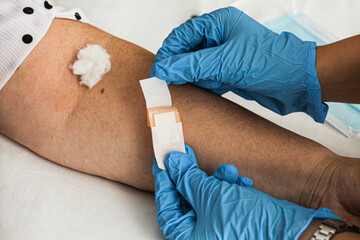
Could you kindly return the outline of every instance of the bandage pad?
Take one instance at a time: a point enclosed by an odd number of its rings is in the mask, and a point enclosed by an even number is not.
[[[160,107],[158,108],[148,108],[147,111],[147,123],[149,127],[153,127],[157,125],[156,124],[154,116],[160,114],[173,112],[175,116],[175,121],[177,122],[181,122],[179,113],[176,107]]]
[[[182,128],[182,124],[180,120],[180,116],[177,108],[171,106],[171,98],[169,90],[165,81],[155,78],[140,80],[141,87],[146,101],[147,111],[147,123],[149,127],[151,127],[153,147],[158,167],[165,170],[164,162],[167,154],[173,151],[179,151],[185,153],[185,149],[184,138]]]

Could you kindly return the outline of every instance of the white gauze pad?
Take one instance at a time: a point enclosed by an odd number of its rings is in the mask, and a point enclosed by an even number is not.
[[[88,45],[79,51],[77,56],[78,60],[75,61],[74,64],[70,65],[70,69],[73,69],[73,74],[77,75],[81,75],[80,80],[81,78],[80,84],[88,86],[90,89],[97,84],[106,73],[110,71],[111,67],[110,56],[104,48],[99,45]]]

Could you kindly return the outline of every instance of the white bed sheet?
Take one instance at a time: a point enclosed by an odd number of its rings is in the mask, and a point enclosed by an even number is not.
[[[22,240],[27,239],[128,239],[161,239],[162,234],[156,222],[153,194],[140,191],[124,185],[74,171],[50,162],[42,158],[0,134],[0,239]],[[68,8],[80,6],[94,23],[113,34],[140,45],[153,52],[159,48],[162,41],[172,29],[194,14],[200,14],[226,5],[234,1],[199,0],[101,0],[56,0]],[[360,157],[360,138],[347,139],[328,126],[315,123],[306,115],[297,113],[284,117],[280,117],[254,103],[230,95],[231,100],[282,126],[321,143],[337,153],[345,156]],[[333,33],[342,38],[359,33],[360,18],[358,12],[360,1],[317,0],[319,1],[300,1],[299,8],[306,14]],[[236,6],[245,11],[251,16],[263,22],[274,18],[291,11],[292,7],[288,0],[241,0],[235,1]]]

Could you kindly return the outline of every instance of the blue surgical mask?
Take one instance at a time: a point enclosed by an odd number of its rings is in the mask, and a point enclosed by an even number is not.
[[[303,14],[294,14],[290,15],[286,15],[266,23],[264,25],[273,31],[279,33],[283,31],[287,31],[293,33],[303,40],[308,41],[315,41],[318,45],[322,45],[339,40],[339,39],[325,30]],[[360,104],[353,104],[339,103],[327,102],[329,109],[328,114],[326,118],[326,122],[338,130],[346,136],[351,137],[360,133]]]

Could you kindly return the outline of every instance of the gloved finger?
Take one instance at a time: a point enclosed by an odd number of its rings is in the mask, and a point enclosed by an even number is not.
[[[174,194],[177,193],[176,197],[178,198],[180,206],[182,212],[187,212],[190,210],[189,207],[190,206],[187,202],[177,191],[175,187],[171,181],[168,175],[168,174],[163,173],[166,171],[161,170],[158,166],[155,158],[154,156],[153,170],[153,174],[155,181],[155,199],[157,195],[157,194],[161,192],[162,190],[166,188],[173,189]]]
[[[222,95],[230,91],[248,100],[253,100],[253,96],[252,98],[245,90],[239,89],[228,84],[220,82],[210,81],[200,80],[197,82],[192,83],[192,85],[194,85],[198,87],[205,88],[216,94],[221,96]],[[176,84],[178,82],[173,82],[173,84]],[[171,83],[170,81],[168,84]]]
[[[212,82],[201,80],[197,81],[199,82],[195,82],[192,84],[198,87],[205,88],[211,90],[222,90],[225,92],[226,92],[231,90],[235,88],[220,82],[216,82],[212,81]],[[175,81],[177,82],[166,81],[168,85],[169,84],[179,85],[187,83],[186,81]]]
[[[207,48],[194,52],[171,56],[158,61],[154,62],[153,69],[155,76],[168,82],[174,83],[175,82],[197,82],[201,80],[212,80],[217,82],[221,82],[222,76],[224,74],[230,74],[228,73],[222,72],[223,61],[222,57],[224,53],[221,45],[217,47]],[[217,87],[219,85],[216,83]]]
[[[156,56],[156,60],[161,60],[169,56],[196,51],[204,48],[208,48],[221,45],[226,39],[224,34],[227,34],[226,30],[229,31],[227,21],[232,14],[230,8],[223,8],[187,21],[178,27],[174,29],[164,41]]]
[[[191,210],[185,213],[183,211],[180,205],[181,200],[181,196],[170,179],[167,172],[158,168],[156,161],[154,161],[153,168],[153,173],[155,181],[155,201],[157,213],[157,220],[161,229],[163,230],[165,238],[177,239],[177,235],[181,234],[183,236],[190,236],[192,232],[195,225],[196,217],[195,212]]]
[[[234,165],[230,164],[224,164],[216,169],[212,176],[220,180],[222,180],[226,181],[231,184],[237,183],[236,182],[238,178],[238,171],[236,167]],[[182,197],[180,203],[181,207],[185,213],[191,210],[192,210],[192,208],[190,204]]]
[[[169,175],[171,179],[175,184],[177,190],[193,208],[194,208],[195,212],[202,207],[208,202],[210,202],[210,195],[213,195],[208,191],[215,192],[216,184],[220,185],[221,181],[213,177],[208,177],[207,174],[199,169],[193,150],[186,144],[186,153],[178,152],[172,152],[168,154],[165,160],[165,166]]]
[[[169,81],[181,81],[181,79],[173,80],[162,78],[157,72],[158,68],[156,66],[157,63],[171,56],[178,55],[185,53],[195,52],[202,49],[219,46],[225,42],[231,32],[229,21],[238,21],[244,13],[234,7],[227,8],[219,9],[211,13],[203,15],[194,19],[191,19],[173,30],[168,37],[164,40],[163,45],[156,54],[151,72],[150,77],[156,76],[161,79]]]
[[[237,184],[240,186],[252,188],[254,187],[253,181],[249,178],[247,177],[241,176],[237,178],[236,183]]]
[[[212,47],[220,45],[223,39],[221,35],[221,31],[218,30],[223,27],[223,23],[216,19],[227,10],[223,9],[220,9],[209,14],[205,14],[201,16],[194,19],[190,19],[178,27],[174,29],[164,41],[162,46],[157,53],[151,70],[150,77],[156,76],[161,79],[160,75],[157,74],[156,63],[159,61],[171,56],[196,51],[200,49]],[[186,82],[178,80],[182,84]]]
[[[193,210],[192,206],[181,196],[180,201],[180,206],[182,210],[182,211],[184,214],[189,212],[189,211]]]
[[[190,204],[178,193],[179,202],[180,208],[182,213],[187,213],[192,210],[193,210]],[[153,172],[154,178],[160,176],[159,174],[163,171],[159,168],[158,167],[155,157],[153,159]],[[162,178],[156,178],[155,183],[161,183],[161,181],[165,182],[165,183],[168,182],[169,178],[167,174],[163,177],[167,179],[164,181],[163,180]],[[160,189],[160,184],[159,184],[154,187],[158,186]],[[156,192],[158,192],[157,190]]]
[[[240,186],[253,188],[253,182],[250,178],[242,176],[238,177],[239,173],[237,167],[232,164],[225,164],[216,169],[216,170],[212,176],[213,176],[220,180],[224,180],[231,184],[235,183],[239,185]]]
[[[212,176],[217,178],[217,179],[226,181],[231,184],[236,183],[236,182],[238,179],[238,174],[239,176],[238,170],[234,165],[230,164],[225,164],[219,167],[218,167]]]
[[[198,87],[205,88],[210,90],[217,89],[224,89],[228,90],[232,88],[231,87],[223,83],[214,81],[199,80],[199,81],[193,83],[193,85],[197,86]],[[174,82],[175,85],[178,82]]]

